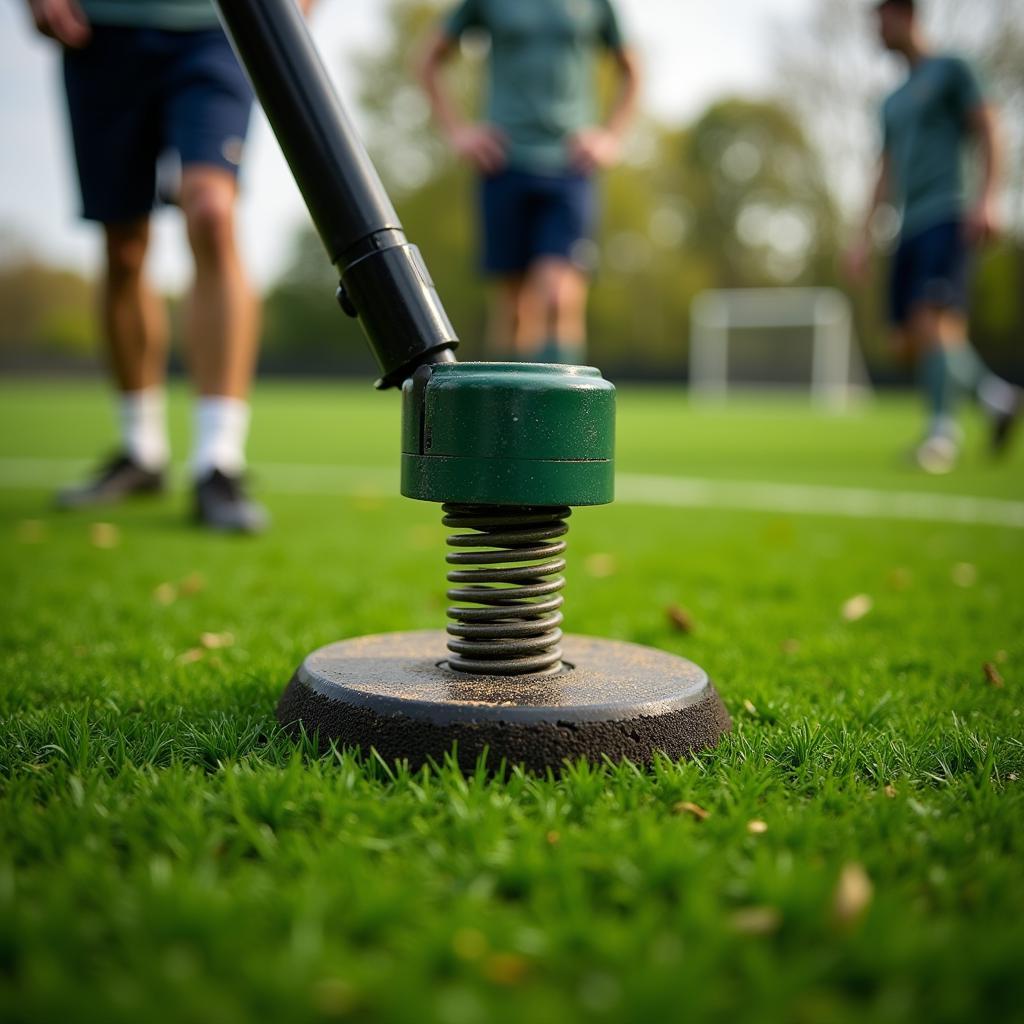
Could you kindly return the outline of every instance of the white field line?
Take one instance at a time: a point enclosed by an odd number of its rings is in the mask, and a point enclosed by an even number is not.
[[[813,485],[632,474],[617,474],[616,501],[623,504],[833,516],[871,520],[898,520],[995,526],[1024,530],[1024,502],[983,497]],[[317,465],[260,462],[255,469],[256,480],[273,492],[317,496],[358,496],[389,497],[398,496],[398,470],[375,467]],[[54,487],[73,478],[89,465],[82,460],[20,458],[0,458],[0,489]]]
[[[1024,529],[1024,502],[982,497],[828,486],[621,474],[617,478],[617,500],[634,504],[838,516],[861,519],[888,519],[986,525]]]

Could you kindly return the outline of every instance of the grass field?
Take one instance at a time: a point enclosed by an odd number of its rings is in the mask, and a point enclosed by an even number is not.
[[[4,587],[0,705],[0,1019],[7,1021],[204,1021],[369,1019],[402,1022],[745,1020],[781,1022],[1024,1020],[1024,449],[1000,467],[989,464],[974,433],[964,467],[940,481],[915,476],[897,458],[919,426],[911,401],[886,398],[847,418],[826,418],[792,402],[695,411],[677,392],[623,390],[619,411],[621,502],[574,515],[566,609],[570,630],[651,644],[692,657],[712,672],[736,722],[733,733],[711,754],[651,769],[575,766],[561,778],[461,776],[449,767],[414,774],[344,752],[320,759],[276,731],[272,706],[294,667],[308,649],[352,634],[442,626],[443,533],[437,508],[397,498],[397,400],[362,388],[265,386],[255,398],[254,473],[276,521],[266,538],[228,541],[184,526],[185,493],[101,514],[51,514],[48,491],[107,444],[110,417],[101,385],[8,382],[0,387],[0,523]],[[185,452],[187,403],[176,393],[173,409],[177,452]],[[689,610],[694,630],[682,634],[666,615],[673,604]]]

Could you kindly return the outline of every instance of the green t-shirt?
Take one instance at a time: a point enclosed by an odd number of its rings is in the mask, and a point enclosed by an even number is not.
[[[503,130],[509,139],[508,165],[535,172],[559,172],[568,166],[567,140],[573,133],[596,122],[595,56],[601,49],[620,50],[624,44],[611,0],[464,0],[445,21],[445,32],[454,39],[472,28],[488,32],[491,41],[487,119]]]
[[[965,200],[963,161],[965,145],[969,138],[969,115],[984,103],[983,93],[977,77],[965,61],[956,56],[933,56],[925,59],[914,68],[905,83],[886,99],[883,108],[884,145],[892,169],[893,200],[902,209],[904,238],[962,216]]]
[[[81,0],[83,11],[90,22],[99,25],[108,25],[180,31],[192,31],[218,27],[219,21],[212,0]]]

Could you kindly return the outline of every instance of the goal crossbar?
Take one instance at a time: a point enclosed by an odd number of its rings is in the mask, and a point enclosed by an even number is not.
[[[690,378],[691,393],[700,398],[725,398],[730,390],[729,353],[731,333],[737,330],[781,331],[785,329],[808,328],[811,333],[810,391],[814,399],[831,408],[840,409],[848,407],[853,398],[867,389],[868,379],[863,357],[855,338],[850,304],[842,292],[832,288],[761,288],[709,290],[697,295],[691,307]]]

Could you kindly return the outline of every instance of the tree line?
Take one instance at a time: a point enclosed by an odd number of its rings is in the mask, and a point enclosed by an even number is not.
[[[670,125],[642,117],[621,165],[605,176],[595,285],[590,312],[590,359],[617,376],[684,377],[689,339],[689,309],[694,296],[708,287],[845,286],[840,272],[841,254],[859,183],[850,169],[870,167],[875,140],[869,126],[872,107],[882,87],[852,19],[865,16],[857,0],[823,0],[801,39],[780,42],[778,97],[719,99],[687,126]],[[370,127],[368,143],[410,236],[421,248],[469,358],[489,358],[484,329],[486,294],[475,267],[474,210],[476,187],[470,172],[455,163],[439,140],[408,70],[410,45],[438,15],[438,4],[419,0],[390,0],[385,46],[360,60],[360,104]],[[356,324],[342,316],[330,298],[336,283],[311,226],[297,231],[286,268],[265,294],[263,361],[265,371],[370,373],[372,369]],[[27,261],[0,266],[0,360],[22,350],[80,354],[96,343],[89,286],[74,275]],[[1021,242],[1023,180],[1014,180],[1010,206],[1018,229],[980,261],[976,281],[974,339],[999,362],[1021,361],[1017,340],[1024,335],[1024,247]],[[962,44],[986,67],[1010,125],[1010,152],[1019,152],[1014,116],[1024,101],[1024,34],[992,15],[981,32],[976,19],[960,22],[950,1],[948,34],[971,31]],[[874,376],[884,378],[894,373],[886,348],[883,326],[886,265],[878,260],[875,287],[851,293],[858,334]],[[466,104],[480,96],[484,45],[470,39],[453,75]],[[990,0],[996,13],[1004,9],[1002,0]]]

